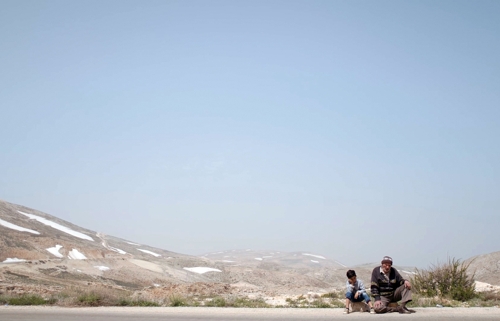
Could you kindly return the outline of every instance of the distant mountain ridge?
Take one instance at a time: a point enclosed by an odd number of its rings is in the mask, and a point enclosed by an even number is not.
[[[343,291],[347,268],[355,268],[359,277],[368,283],[373,267],[378,264],[365,264],[354,267],[348,267],[334,259],[325,257],[320,254],[306,251],[296,252],[263,251],[246,249],[215,252],[198,257],[168,251],[90,230],[34,209],[0,200],[0,293],[6,289],[16,289],[11,291],[52,293],[71,286],[100,286],[161,296],[169,293],[198,291],[240,296],[271,297],[309,293],[325,293],[337,290]],[[499,285],[500,251],[477,257],[470,266],[475,269],[477,280]],[[413,274],[414,268],[396,266],[401,273],[409,277]]]

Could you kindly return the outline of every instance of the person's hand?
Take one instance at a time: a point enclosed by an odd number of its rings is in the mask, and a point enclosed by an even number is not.
[[[411,288],[411,283],[407,280],[406,279],[404,284],[406,288],[410,290]]]
[[[355,299],[357,299],[359,295],[359,292],[356,292],[354,296]]]
[[[382,306],[382,302],[379,300],[380,301],[375,301],[375,305],[374,303],[375,308],[377,308],[377,309],[381,307]]]

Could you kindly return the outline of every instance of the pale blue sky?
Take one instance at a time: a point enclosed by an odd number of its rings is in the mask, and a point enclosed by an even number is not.
[[[425,266],[450,256],[461,258],[500,250],[500,169],[500,1],[23,1],[0,1],[0,103],[2,119],[0,130],[0,199],[37,209],[97,231],[181,253],[194,254],[237,248],[314,252],[350,265],[377,261],[390,254],[397,264]]]

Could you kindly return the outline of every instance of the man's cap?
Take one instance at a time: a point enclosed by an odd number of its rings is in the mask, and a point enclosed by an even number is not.
[[[384,263],[390,263],[392,266],[393,262],[392,258],[388,256],[384,256],[381,263],[383,264]]]

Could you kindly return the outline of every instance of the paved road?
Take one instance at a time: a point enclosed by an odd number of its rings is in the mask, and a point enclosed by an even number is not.
[[[359,320],[380,320],[397,319],[458,321],[469,320],[500,320],[500,308],[426,308],[416,309],[417,313],[409,315],[402,315],[395,313],[383,315],[371,315],[367,313],[352,313],[348,315],[342,314],[342,309],[258,309],[236,308],[125,308],[118,307],[80,308],[37,307],[0,306],[0,320],[5,321],[110,321],[158,321],[162,320],[175,321],[193,321],[197,320],[222,321],[260,321],[265,320],[322,321],[354,319]]]

